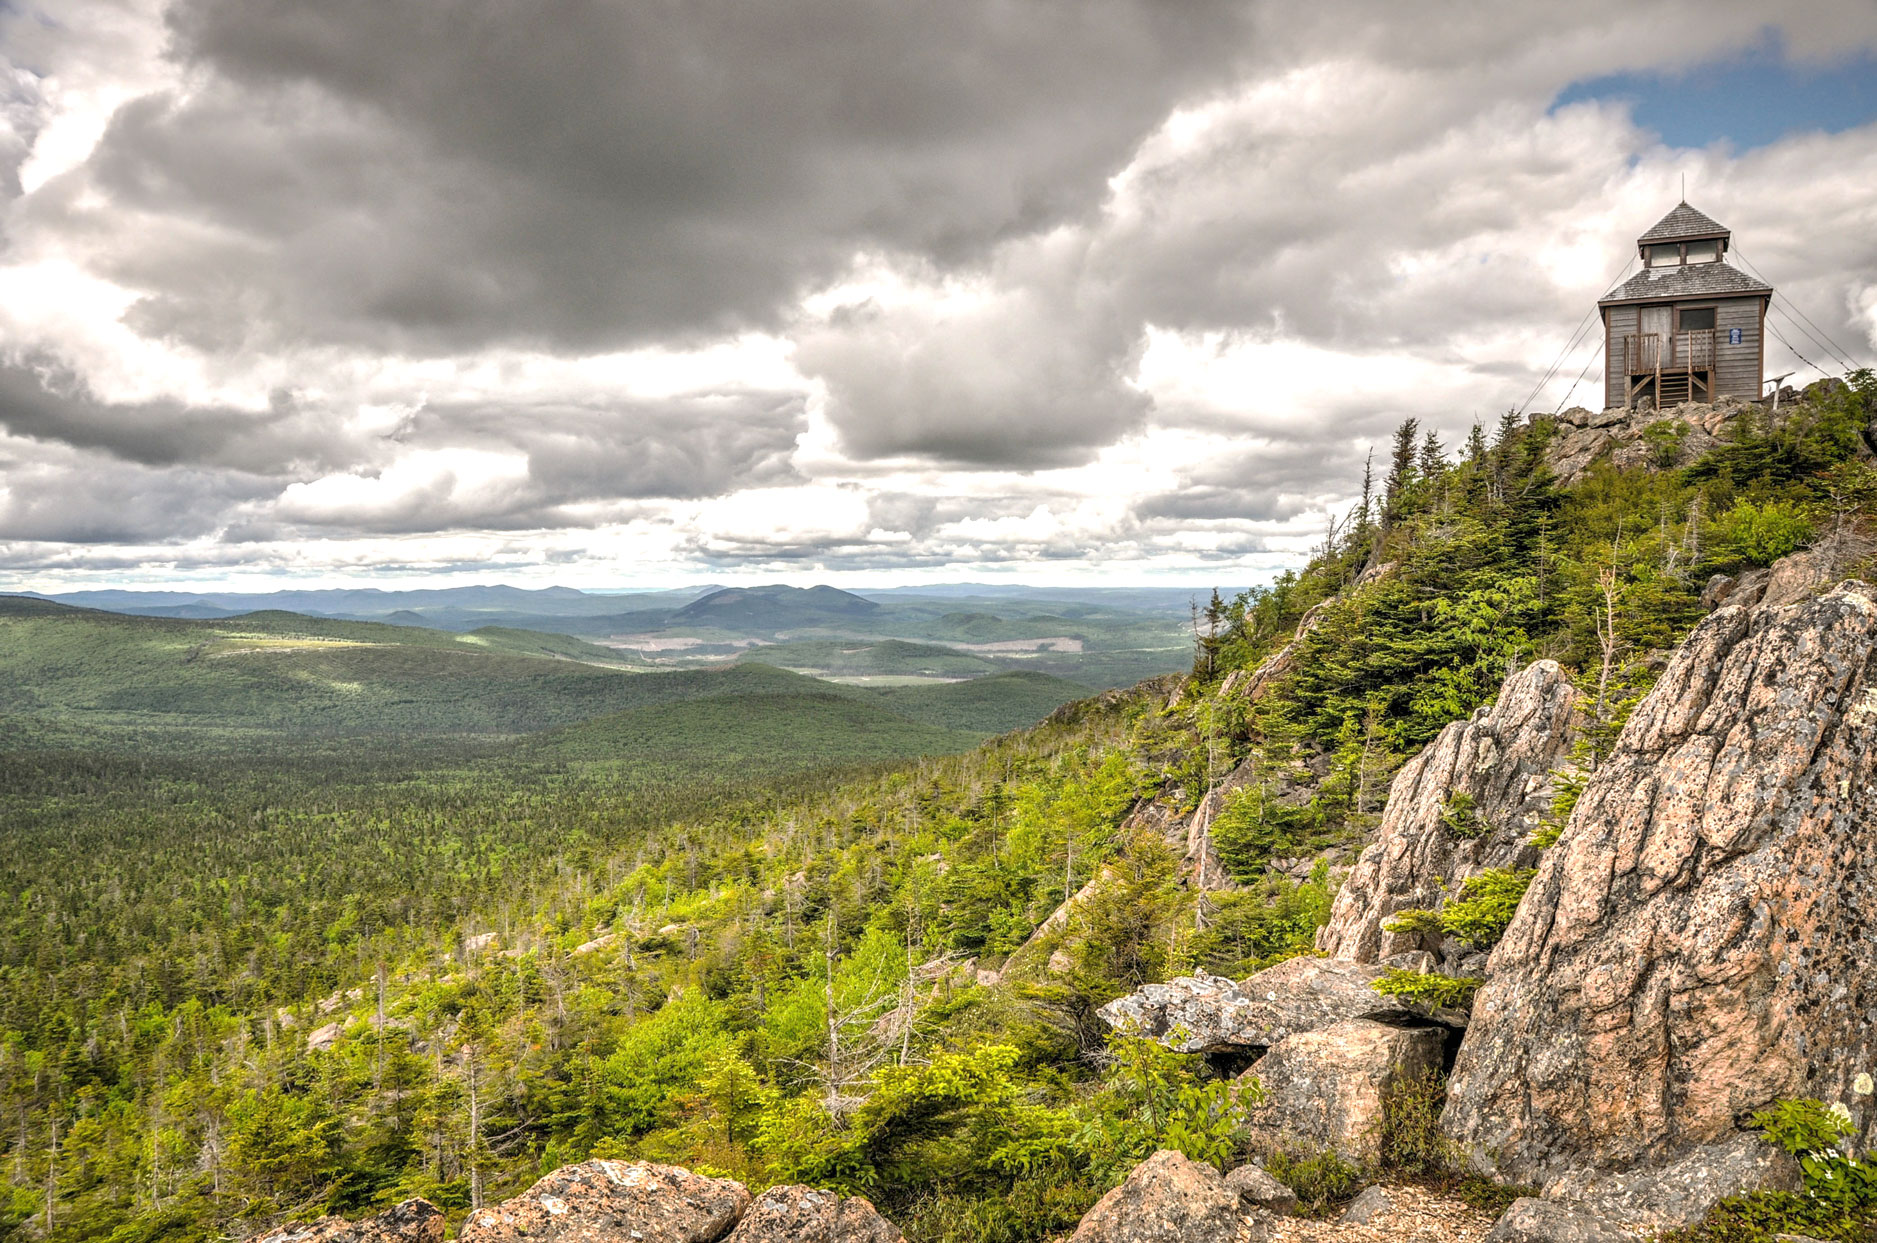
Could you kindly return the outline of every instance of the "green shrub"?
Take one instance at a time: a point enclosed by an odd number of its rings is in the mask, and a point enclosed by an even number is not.
[[[1489,833],[1491,828],[1478,813],[1473,795],[1464,791],[1454,790],[1449,795],[1440,812],[1440,821],[1454,837],[1466,840],[1476,839]]]
[[[1665,468],[1672,465],[1691,429],[1688,424],[1678,419],[1671,418],[1656,421],[1646,426],[1641,433],[1641,438],[1648,450],[1653,464],[1659,468]]]
[[[1487,869],[1470,877],[1465,881],[1459,898],[1443,907],[1439,913],[1442,926],[1448,933],[1480,950],[1488,949],[1498,942],[1512,918],[1522,897],[1536,873],[1534,869]]]
[[[1402,935],[1446,935],[1467,943],[1479,951],[1489,949],[1499,940],[1536,873],[1535,869],[1487,869],[1466,879],[1458,897],[1438,910],[1413,909],[1401,911],[1383,925],[1387,931]]]
[[[1432,972],[1422,973],[1392,967],[1384,976],[1373,983],[1372,987],[1379,993],[1441,1008],[1463,1009],[1470,1006],[1475,994],[1484,981],[1476,977],[1454,977]]]
[[[883,1205],[913,1243],[1024,1243],[1068,1233],[1107,1188],[1084,1171],[1061,1170],[1017,1180],[1006,1192],[965,1194],[947,1189],[926,1193],[903,1206]]]
[[[1877,1166],[1850,1158],[1837,1146],[1854,1131],[1847,1109],[1811,1099],[1784,1100],[1753,1115],[1749,1122],[1772,1144],[1797,1159],[1804,1179],[1801,1192],[1758,1192],[1722,1200],[1699,1224],[1662,1236],[1661,1243],[1765,1243],[1784,1233],[1852,1243],[1877,1241]]]
[[[1770,501],[1760,506],[1742,498],[1716,521],[1714,534],[1718,547],[1735,559],[1757,565],[1768,565],[1797,550],[1813,537],[1813,525],[1803,509],[1789,502]]]
[[[1353,1198],[1369,1181],[1364,1170],[1330,1150],[1310,1155],[1279,1150],[1268,1157],[1265,1168],[1271,1176],[1292,1189],[1298,1197],[1298,1211],[1307,1216],[1323,1216]]]
[[[1384,929],[1393,934],[1407,936],[1419,935],[1433,937],[1445,936],[1445,929],[1437,911],[1415,908],[1399,912],[1384,923]]]
[[[1547,812],[1540,820],[1540,826],[1527,841],[1538,849],[1547,849],[1556,844],[1588,783],[1589,772],[1578,766],[1555,771],[1552,794]]]
[[[1387,1172],[1423,1179],[1447,1174],[1461,1165],[1458,1147],[1439,1132],[1439,1121],[1446,1097],[1446,1076],[1438,1070],[1429,1070],[1392,1084],[1384,1094],[1379,1139],[1380,1165]]]
[[[1770,1142],[1795,1158],[1800,1166],[1807,1195],[1848,1215],[1877,1215],[1877,1164],[1854,1160],[1838,1148],[1841,1141],[1856,1133],[1848,1109],[1841,1104],[1829,1106],[1815,1099],[1782,1100],[1749,1120]]]

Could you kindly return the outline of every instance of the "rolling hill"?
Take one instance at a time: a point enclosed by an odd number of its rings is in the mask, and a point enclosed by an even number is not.
[[[489,626],[463,635],[408,625],[342,621],[274,611],[213,619],[155,618],[81,609],[30,597],[0,597],[0,717],[16,745],[84,745],[111,750],[227,753],[267,740],[269,747],[371,736],[388,749],[465,742],[491,754],[532,735],[545,737],[514,751],[527,758],[749,764],[768,772],[962,750],[983,737],[1031,723],[1087,688],[1052,678],[987,677],[936,686],[886,688],[838,685],[760,662],[706,668],[646,670],[618,652],[563,635]],[[957,657],[966,672],[981,672],[973,658]]]

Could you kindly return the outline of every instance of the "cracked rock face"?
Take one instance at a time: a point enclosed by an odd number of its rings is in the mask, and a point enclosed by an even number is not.
[[[1872,586],[1854,582],[1792,605],[1722,606],[1695,630],[1628,722],[1612,755],[1591,780],[1496,950],[1453,1074],[1443,1128],[1482,1167],[1516,1181],[1546,1183],[1669,1166],[1690,1153],[1735,1141],[1740,1120],[1781,1098],[1814,1097],[1849,1106],[1865,1149],[1874,1136],[1871,1097],[1855,1090],[1877,1059],[1877,844],[1877,603]]]
[[[642,1243],[713,1243],[729,1232],[751,1201],[747,1189],[733,1181],[706,1177],[675,1167],[647,1163],[594,1160],[553,1171],[515,1199],[472,1213],[459,1236],[460,1243],[508,1243],[522,1239],[552,1243],[616,1243],[622,1239]]]
[[[1442,1011],[1439,1015],[1405,1000],[1376,993],[1371,985],[1385,974],[1383,967],[1300,956],[1280,963],[1237,984],[1226,978],[1201,974],[1143,987],[1102,1007],[1097,1013],[1114,1028],[1154,1039],[1180,1053],[1260,1053],[1294,1034],[1320,1030],[1347,1020],[1418,1021],[1434,1017],[1460,1024],[1465,1018]]]
[[[1550,803],[1550,771],[1564,763],[1570,750],[1576,693],[1555,661],[1541,660],[1506,679],[1494,703],[1449,726],[1396,774],[1374,843],[1366,848],[1339,891],[1328,924],[1317,933],[1317,949],[1333,957],[1366,964],[1431,947],[1414,936],[1387,932],[1384,923],[1404,909],[1437,909],[1466,877],[1487,868],[1533,867],[1539,853],[1525,843]],[[1455,791],[1472,800],[1463,816],[1456,813]],[[1446,820],[1461,819],[1473,837],[1462,836]]]

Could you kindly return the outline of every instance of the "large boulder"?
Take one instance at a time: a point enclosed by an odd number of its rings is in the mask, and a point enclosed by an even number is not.
[[[1251,1110],[1251,1131],[1261,1147],[1331,1151],[1357,1164],[1373,1164],[1379,1156],[1381,1124],[1390,1096],[1399,1088],[1437,1076],[1443,1065],[1448,1030],[1440,1027],[1401,1027],[1359,1018],[1294,1035],[1273,1046],[1252,1072],[1265,1091],[1265,1099]]]
[[[595,1160],[563,1168],[543,1177],[526,1192],[502,1204],[472,1213],[458,1238],[461,1243],[542,1243],[614,1243],[629,1239],[637,1243],[714,1243],[730,1231],[750,1203],[749,1193],[739,1182],[702,1176],[679,1168],[648,1163]]]
[[[325,1216],[311,1223],[282,1226],[258,1237],[254,1243],[442,1243],[444,1235],[444,1216],[435,1206],[423,1199],[414,1199],[386,1210],[374,1217],[354,1222],[335,1216]]]
[[[1156,1039],[1177,1052],[1256,1055],[1295,1034],[1319,1030],[1350,1019],[1409,1021],[1436,1017],[1459,1023],[1464,1017],[1443,1013],[1438,1016],[1421,1004],[1376,993],[1372,985],[1386,973],[1381,966],[1309,957],[1288,959],[1239,983],[1203,973],[1162,984],[1151,984],[1103,1006],[1097,1013],[1115,1029]]]
[[[1576,693],[1555,661],[1540,660],[1507,678],[1493,704],[1453,723],[1400,770],[1392,784],[1379,829],[1338,892],[1328,923],[1317,933],[1317,949],[1336,958],[1369,964],[1417,949],[1434,949],[1415,936],[1387,932],[1385,924],[1403,909],[1437,909],[1467,876],[1488,868],[1532,867],[1539,853],[1526,842],[1550,803],[1553,770],[1565,762],[1572,743]]]
[[[1122,1184],[1110,1191],[1085,1215],[1071,1238],[1071,1243],[1233,1243],[1243,1221],[1238,1195],[1211,1165],[1193,1161],[1176,1151],[1159,1151],[1136,1167]]]
[[[1660,1170],[1687,1154],[1736,1141],[1741,1119],[1784,1097],[1846,1102],[1867,1148],[1877,1112],[1855,1088],[1877,1059],[1877,840],[1868,827],[1877,791],[1877,602],[1871,585],[1852,582],[1792,605],[1722,606],[1693,632],[1625,726],[1611,756],[1593,776],[1495,951],[1453,1074],[1442,1128],[1483,1168],[1510,1180],[1543,1184]]]
[[[752,1203],[725,1243],[903,1243],[903,1234],[878,1214],[871,1202],[861,1197],[843,1198],[834,1193],[800,1185],[771,1187]]]

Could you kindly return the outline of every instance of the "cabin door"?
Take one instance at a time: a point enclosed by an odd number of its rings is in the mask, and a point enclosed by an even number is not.
[[[1643,368],[1650,371],[1659,365],[1666,366],[1669,362],[1668,345],[1671,339],[1672,325],[1671,307],[1665,305],[1640,307],[1639,332],[1644,335],[1643,350]],[[1645,338],[1654,335],[1653,343]]]

